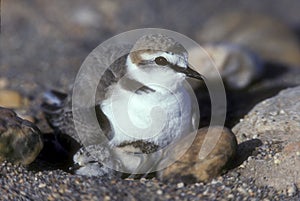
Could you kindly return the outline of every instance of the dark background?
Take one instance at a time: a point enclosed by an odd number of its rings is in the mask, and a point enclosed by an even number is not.
[[[295,31],[299,30],[300,24],[300,16],[299,12],[300,0],[275,0],[253,1],[218,0],[212,1],[208,0],[200,1],[195,0],[179,1],[166,0],[162,1],[118,0],[114,1],[106,0],[61,0],[45,1],[41,0],[1,0],[1,44],[0,77],[7,77],[11,80],[10,85],[25,94],[36,94],[48,89],[53,88],[65,91],[74,80],[78,69],[87,55],[102,42],[118,33],[138,28],[152,27],[170,29],[182,33],[195,40],[196,32],[200,30],[204,22],[212,16],[225,12],[238,10],[262,13],[277,17],[290,26]]]

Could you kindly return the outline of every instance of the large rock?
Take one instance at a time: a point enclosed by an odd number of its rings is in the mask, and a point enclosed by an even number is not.
[[[262,102],[255,106],[245,117],[241,122],[236,125],[233,129],[237,136],[238,141],[241,143],[240,148],[242,150],[252,150],[248,146],[253,145],[253,142],[258,139],[261,141],[262,145],[253,152],[251,157],[241,166],[242,168],[241,172],[246,176],[254,177],[257,184],[262,185],[267,185],[272,186],[279,190],[284,190],[292,188],[296,186],[300,187],[300,101],[300,86],[294,88],[290,88],[282,91],[276,96]],[[243,153],[247,155],[252,153]]]
[[[4,108],[0,107],[0,162],[4,161],[8,161],[16,163],[20,163],[25,165],[29,164],[34,161],[37,156],[43,148],[43,143],[41,138],[41,134],[38,128],[34,126],[31,122],[22,119],[16,115],[16,113],[11,110]]]
[[[197,40],[202,43],[209,42],[227,42],[241,45],[250,49],[267,61],[275,62],[285,64],[285,65],[300,66],[300,47],[296,35],[292,32],[290,28],[279,20],[265,15],[256,13],[238,12],[237,11],[214,16],[205,22],[202,28],[197,35]]]
[[[202,48],[195,48],[189,50],[189,62],[200,72],[208,79],[218,79],[219,73],[228,88],[235,89],[242,89],[247,87],[254,81],[261,77],[263,70],[264,65],[259,57],[255,54],[247,49],[237,45],[225,43],[216,44],[210,43],[202,46]]]
[[[214,126],[209,131],[208,128],[203,128],[199,130],[191,146],[183,156],[177,161],[160,172],[159,171],[159,176],[162,180],[175,181],[182,181],[186,183],[201,181],[206,182],[212,179],[221,174],[224,169],[228,166],[235,155],[237,146],[237,142],[235,136],[229,129],[218,126]]]

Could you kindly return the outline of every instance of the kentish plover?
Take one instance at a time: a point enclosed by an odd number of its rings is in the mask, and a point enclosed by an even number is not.
[[[124,150],[128,152],[152,153],[161,148],[165,147],[172,142],[177,140],[198,128],[197,103],[193,102],[191,96],[192,92],[186,81],[186,77],[198,79],[202,79],[202,75],[197,72],[188,66],[188,54],[185,48],[179,43],[166,35],[158,34],[151,35],[146,35],[137,40],[128,54],[110,66],[105,72],[101,79],[97,88],[98,92],[96,110],[98,119],[100,126],[109,140],[109,147],[113,147],[119,150]],[[90,145],[94,148],[84,147],[74,155],[74,160],[80,167],[76,172],[80,174],[95,175],[102,175],[108,172],[107,168],[98,161],[106,161],[111,157],[109,152],[103,148],[96,149],[97,145]],[[50,121],[53,127],[57,128],[63,132],[79,140],[72,126],[70,119],[70,112],[66,108],[62,108],[60,104],[51,111],[48,103],[48,114],[52,114]],[[133,161],[126,156],[117,154],[118,165],[123,167],[130,172],[142,164],[132,165]],[[140,159],[138,163],[144,163]],[[66,122],[71,124],[66,126]]]

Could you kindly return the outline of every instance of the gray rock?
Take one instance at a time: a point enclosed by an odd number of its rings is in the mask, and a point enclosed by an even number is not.
[[[189,62],[197,69],[208,79],[217,79],[220,74],[221,77],[228,87],[232,89],[242,89],[250,85],[254,81],[261,77],[263,70],[264,65],[259,57],[255,54],[247,49],[237,45],[226,43],[221,43],[217,44],[209,43],[202,46],[203,49],[197,48],[191,49],[189,52]],[[211,70],[215,67],[219,74],[215,73],[215,71]]]
[[[300,87],[290,88],[282,91],[276,96],[269,99],[263,101],[257,105],[245,116],[243,120],[232,129],[236,134],[239,141],[244,141],[245,139],[258,138],[265,141],[271,140],[269,141],[289,141],[300,140],[300,135],[298,134],[300,131],[300,102],[299,104],[300,96]],[[271,132],[276,132],[276,135],[270,135]]]
[[[263,14],[236,11],[234,12],[229,12],[218,15],[215,15],[210,19],[205,22],[201,30],[197,33],[197,38],[199,42],[227,42],[241,45],[250,49],[260,55],[264,60],[294,66],[300,66],[300,49],[296,34],[285,24],[279,20]]]
[[[272,186],[279,190],[285,190],[295,183],[299,189],[300,183],[300,101],[300,86],[294,88],[290,88],[282,91],[276,96],[269,99],[265,100],[254,107],[233,129],[237,136],[238,141],[240,142],[242,146],[246,146],[248,142],[258,139],[262,141],[263,145],[256,149],[254,156],[250,157],[246,162],[242,164],[242,172],[245,176],[254,177],[258,185],[267,185]],[[243,148],[247,151],[247,146]]]

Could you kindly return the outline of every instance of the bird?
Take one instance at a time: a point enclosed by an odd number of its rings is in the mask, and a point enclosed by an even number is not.
[[[42,106],[49,123],[56,131],[67,134],[84,145],[73,157],[74,163],[76,164],[75,173],[94,176],[110,175],[112,171],[104,163],[113,163],[115,169],[131,173],[135,173],[143,171],[149,171],[159,156],[151,154],[168,146],[198,128],[199,115],[197,111],[198,106],[192,96],[193,92],[186,81],[187,77],[199,80],[205,79],[202,75],[188,65],[188,53],[184,46],[169,36],[162,34],[149,34],[141,37],[130,48],[129,53],[119,58],[106,69],[98,84],[96,94],[96,103],[93,109],[96,111],[97,120],[107,140],[104,142],[100,136],[98,140],[93,136],[81,138],[74,127],[74,116],[70,107],[72,100],[63,93],[52,91],[46,93],[44,102]],[[138,153],[150,154],[149,158],[141,158]],[[81,131],[85,130],[84,124]]]

